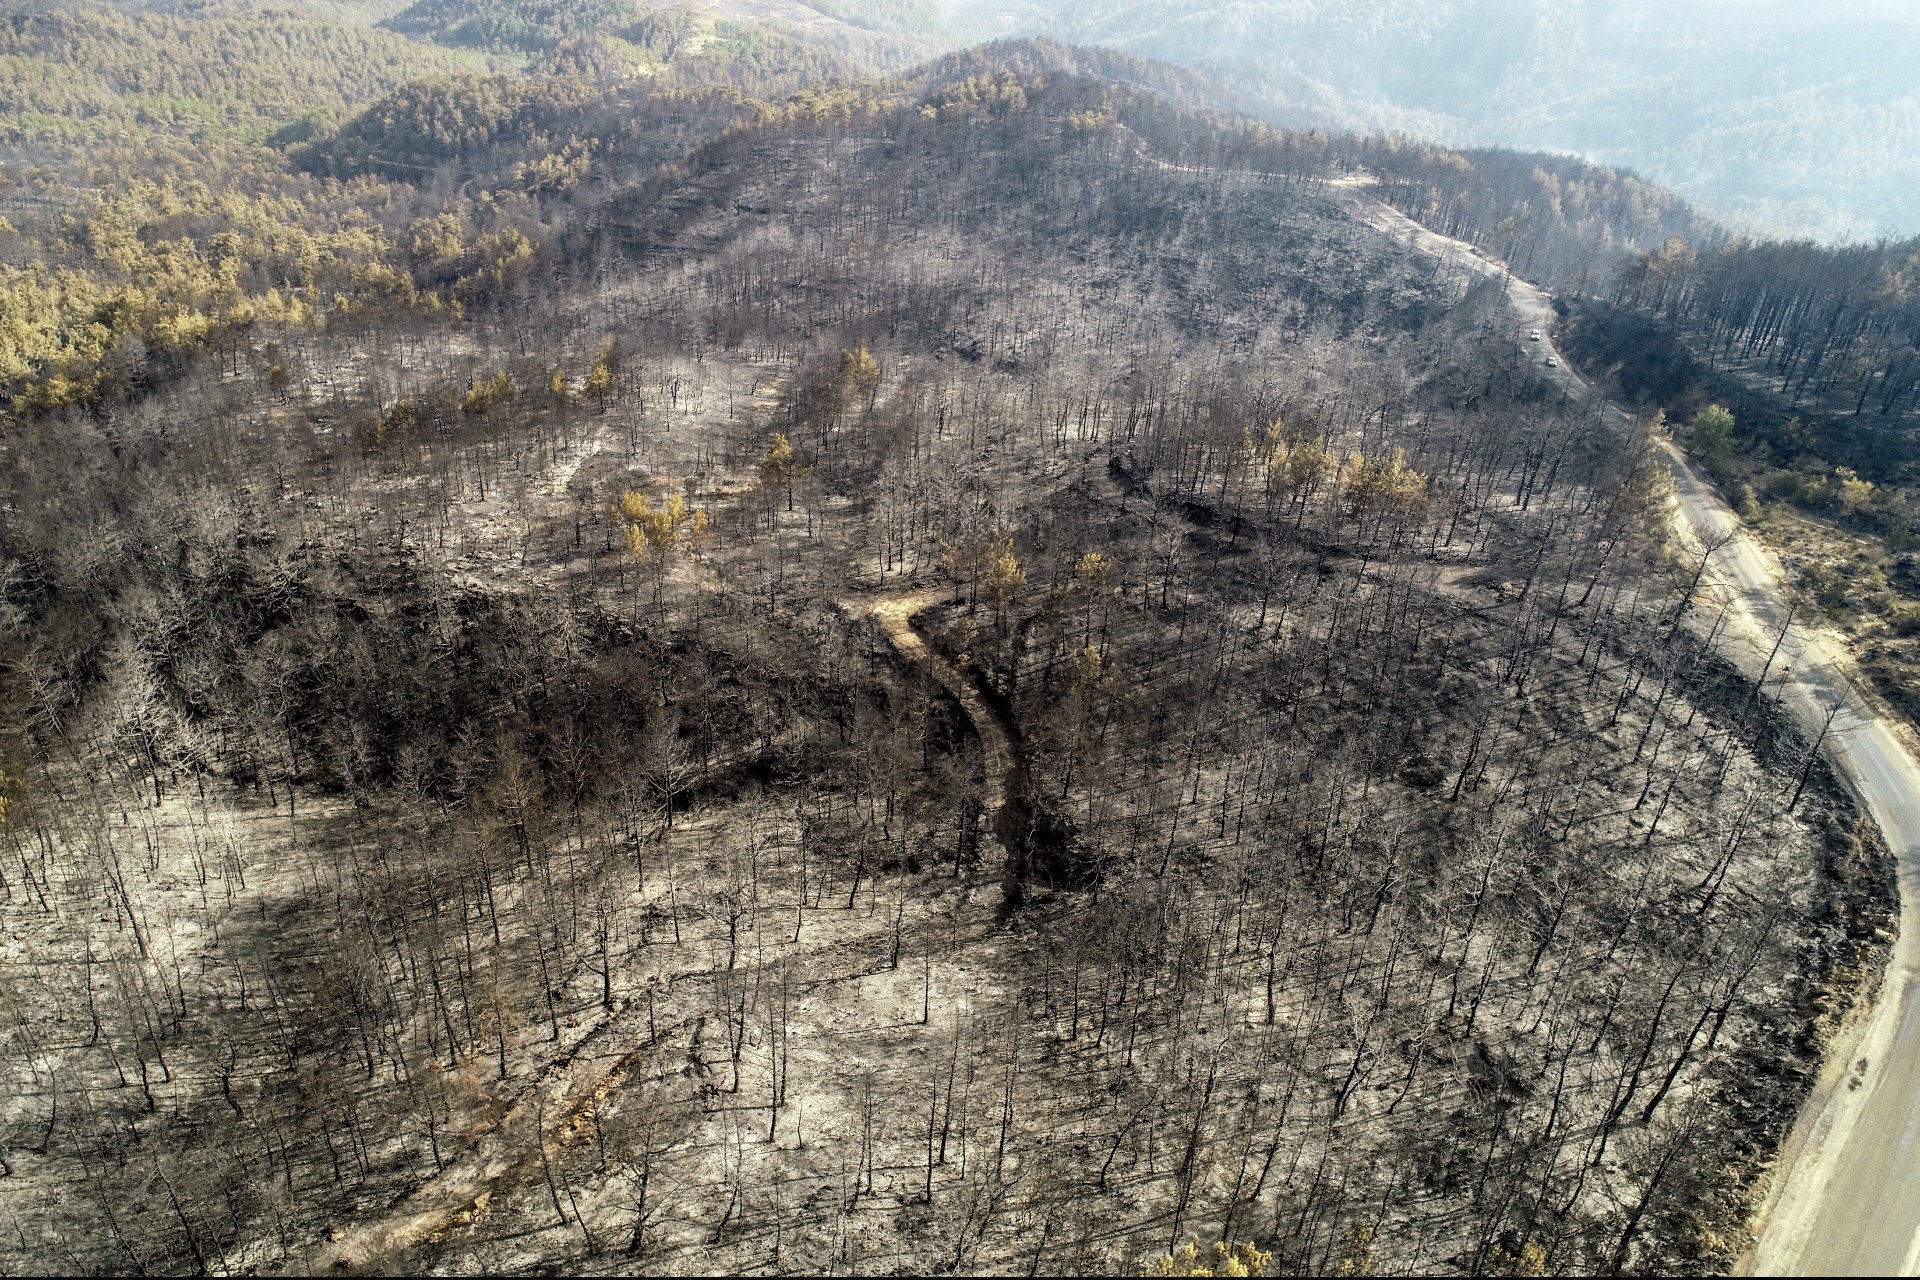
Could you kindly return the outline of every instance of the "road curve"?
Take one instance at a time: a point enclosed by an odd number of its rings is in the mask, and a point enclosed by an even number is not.
[[[1747,1265],[1760,1275],[1914,1275],[1920,1266],[1920,982],[1920,931],[1900,930],[1877,1002],[1830,1047],[1819,1079],[1778,1159],[1768,1197],[1755,1222],[1758,1244]],[[1897,861],[1901,919],[1920,908],[1920,769],[1902,731],[1856,689],[1843,644],[1816,632],[1789,629],[1771,668],[1786,707],[1810,734],[1818,734],[1831,711],[1834,717],[1825,742],[1831,760],[1877,821]],[[1721,647],[1748,675],[1757,676],[1789,617],[1777,567],[1711,487],[1670,444],[1675,522],[1682,536],[1702,547],[1724,539],[1712,558],[1709,580],[1729,611]],[[1556,354],[1550,339],[1554,311],[1548,296],[1472,246],[1435,233],[1363,193],[1365,178],[1346,179],[1356,214],[1379,230],[1462,269],[1507,280],[1507,294],[1523,324],[1543,330],[1542,355]],[[1591,396],[1593,389],[1562,360],[1545,374],[1572,395]],[[1624,421],[1626,414],[1611,404],[1607,412]]]
[[[934,678],[954,696],[977,732],[981,744],[984,781],[983,812],[990,830],[999,831],[999,819],[1008,802],[1017,754],[1011,732],[982,696],[969,672],[951,659],[928,646],[912,624],[911,618],[931,605],[951,596],[951,591],[938,588],[923,588],[874,597],[851,597],[842,602],[847,608],[868,613],[879,625],[893,647],[910,662],[925,662]]]

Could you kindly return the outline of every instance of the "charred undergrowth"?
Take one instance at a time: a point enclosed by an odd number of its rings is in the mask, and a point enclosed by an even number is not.
[[[566,217],[583,238],[457,321],[361,311],[317,332],[250,338],[115,414],[50,417],[12,449],[5,513],[7,692],[17,710],[4,912],[22,1021],[7,1041],[4,1139],[33,1228],[19,1256],[66,1265],[605,1270],[611,1252],[656,1269],[1130,1270],[1190,1231],[1258,1241],[1288,1270],[1720,1270],[1738,1252],[1746,1174],[1773,1146],[1827,989],[1870,967],[1877,857],[1843,795],[1820,781],[1795,798],[1801,750],[1701,647],[1712,620],[1665,552],[1654,442],[1543,392],[1497,289],[1469,289],[1346,214],[1312,165],[1258,167],[1279,145],[1065,79],[1008,73],[770,111],[675,169],[604,173]],[[848,600],[951,588],[922,626],[971,691],[931,683],[848,619]],[[982,766],[989,733],[1011,743],[1003,777]],[[998,801],[1007,849],[981,838]]]

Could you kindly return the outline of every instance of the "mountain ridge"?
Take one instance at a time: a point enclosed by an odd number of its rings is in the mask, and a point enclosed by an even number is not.
[[[1852,5],[1815,12],[1777,3],[1754,8],[1701,0],[1667,4],[1538,4],[1528,0],[1453,0],[1438,5],[1389,0],[1354,5],[1312,0],[1267,4],[1148,0],[1112,5],[1070,1],[1014,8],[981,6],[1009,25],[1146,53],[1217,72],[1247,104],[1285,119],[1361,129],[1401,129],[1453,145],[1569,150],[1640,170],[1741,229],[1842,239],[1920,230],[1920,96],[1895,69],[1920,56],[1920,19],[1894,5]]]

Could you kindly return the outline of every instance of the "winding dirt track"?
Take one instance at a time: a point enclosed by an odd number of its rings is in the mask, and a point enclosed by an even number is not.
[[[864,611],[876,620],[894,647],[911,662],[925,662],[934,676],[957,699],[981,740],[985,784],[984,810],[990,829],[997,830],[1009,796],[1009,778],[1016,758],[1015,745],[1008,727],[983,698],[965,671],[956,663],[930,648],[912,625],[912,617],[949,593],[939,588],[925,588],[883,596],[847,599],[842,603],[849,608]]]
[[[1757,1249],[1746,1262],[1753,1273],[1767,1275],[1913,1275],[1920,1266],[1920,982],[1920,934],[1902,927],[1876,1005],[1830,1047],[1823,1072],[1780,1156],[1768,1199],[1759,1213]],[[1791,629],[1780,646],[1771,674],[1787,673],[1780,695],[1801,726],[1817,735],[1830,709],[1839,708],[1825,741],[1831,760],[1876,819],[1897,859],[1902,920],[1920,906],[1920,773],[1905,731],[1862,694],[1849,674],[1851,663],[1841,642],[1816,632]],[[1722,645],[1726,656],[1755,677],[1789,618],[1778,568],[1712,488],[1668,445],[1679,533],[1702,547],[1726,539],[1712,557],[1709,580],[1729,612]],[[1437,234],[1354,190],[1354,212],[1376,228],[1465,270],[1507,279],[1507,294],[1523,323],[1549,334],[1554,315],[1549,297],[1470,245]],[[1598,393],[1562,361],[1544,373],[1575,397],[1592,398]],[[1610,403],[1604,411],[1623,425],[1628,415]],[[1543,356],[1554,352],[1550,339],[1540,343]],[[1341,185],[1359,189],[1365,180],[1349,180]]]

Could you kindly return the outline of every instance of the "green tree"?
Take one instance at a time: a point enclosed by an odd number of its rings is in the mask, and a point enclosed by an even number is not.
[[[1869,481],[1863,479],[1851,468],[1839,467],[1835,469],[1834,487],[1836,498],[1844,516],[1853,517],[1872,502],[1875,494],[1875,486]]]
[[[1694,451],[1710,459],[1719,460],[1732,450],[1735,418],[1725,407],[1713,403],[1697,412],[1691,419],[1689,441]]]

